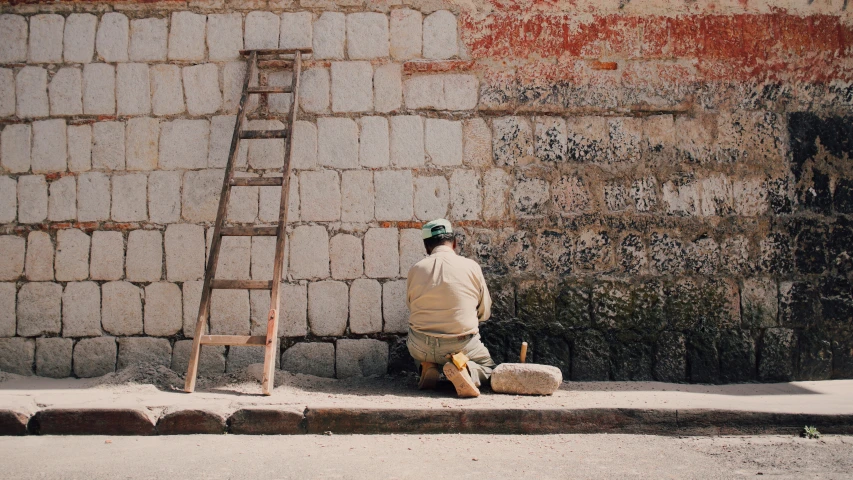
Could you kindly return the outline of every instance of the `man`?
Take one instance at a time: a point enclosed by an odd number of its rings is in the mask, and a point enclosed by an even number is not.
[[[410,353],[420,368],[419,389],[434,389],[439,377],[438,366],[443,365],[444,374],[454,385],[460,397],[479,397],[479,387],[487,382],[495,365],[487,349],[480,340],[478,324],[490,318],[491,300],[481,268],[476,262],[458,255],[454,251],[457,245],[450,222],[444,219],[437,219],[422,226],[422,236],[428,256],[414,265],[408,272],[407,287],[407,304],[410,312],[409,331],[407,345]],[[469,358],[468,364],[459,370],[449,356],[460,352]]]

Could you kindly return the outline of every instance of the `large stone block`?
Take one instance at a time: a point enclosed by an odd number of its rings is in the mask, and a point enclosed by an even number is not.
[[[135,19],[130,22],[130,39],[129,56],[131,61],[138,62],[145,62],[166,61],[167,49],[168,31],[166,19],[156,18],[146,18],[144,19]],[[173,29],[176,27],[173,22]]]
[[[31,337],[49,334],[59,334],[61,329],[61,312],[62,286],[58,284],[49,282],[32,282],[23,284],[18,293],[17,311],[18,315],[17,334],[21,336]]]
[[[481,183],[479,176],[476,171],[468,170],[455,170],[451,176],[450,181],[450,213],[452,219],[465,220],[479,219],[482,208]]]
[[[83,113],[82,92],[82,71],[78,68],[61,68],[52,78],[48,87],[51,116],[62,116],[79,115]]]
[[[61,281],[77,281],[86,280],[89,276],[89,260],[90,238],[87,234],[80,230],[74,229],[65,229],[57,231],[57,243],[55,263],[55,272],[56,280]]]
[[[47,89],[47,71],[40,67],[28,66],[20,69],[16,77],[16,86],[17,116],[23,118],[35,118],[48,116],[49,112],[49,105]]]
[[[169,43],[168,58],[171,60],[194,61],[196,62],[204,59],[205,49],[205,38],[206,16],[197,14],[190,12],[182,11],[173,13],[171,17],[171,28],[169,34]]]
[[[373,173],[370,171],[358,170],[342,171],[341,197],[342,195],[341,220],[345,222],[350,222],[363,223],[371,221],[374,216],[374,198]]]
[[[37,281],[54,280],[54,247],[51,238],[47,232],[37,231],[32,231],[28,234],[27,243],[26,268],[26,276],[29,281]]]
[[[73,354],[73,361],[74,373],[77,377],[84,378],[103,376],[116,370],[117,345],[115,337],[100,337],[80,340],[74,347]]]
[[[126,166],[127,170],[136,170],[147,171],[156,169],[158,165],[158,154],[160,127],[159,122],[156,118],[145,117],[129,118],[126,127]]]
[[[35,351],[35,340],[16,337],[14,338],[0,338],[0,371],[27,376],[33,375],[33,366]]]
[[[129,34],[129,21],[127,17],[120,13],[110,12],[102,15],[96,38],[96,44],[98,55],[106,62],[126,62],[128,58]]]
[[[517,175],[514,188],[510,193],[512,209],[517,217],[522,218],[533,218],[542,216],[546,211],[550,199],[549,186],[545,180],[538,178],[528,178]]]
[[[25,124],[13,124],[5,126],[0,137],[0,165],[7,171],[11,173],[24,173],[29,171],[31,161],[32,129],[31,125]]]
[[[390,54],[394,60],[401,61],[409,60],[420,56],[422,49],[422,30],[423,16],[419,11],[408,9],[396,9],[391,11],[390,20]]]
[[[408,168],[422,166],[425,164],[424,135],[423,119],[419,116],[395,116],[390,118],[390,158],[392,166]]]
[[[94,231],[91,242],[92,248],[90,270],[90,277],[94,280],[119,280],[124,274],[124,240],[121,232],[109,231]]]
[[[94,15],[86,13],[73,13],[66,18],[64,30],[64,58],[65,62],[74,63],[88,63],[92,61],[94,55],[95,43],[96,29],[98,18]]]
[[[0,176],[0,223],[10,223],[14,222],[17,216],[17,184],[16,180],[7,176]],[[75,197],[74,206],[75,218],[76,216],[76,199]],[[76,181],[75,183],[75,192],[76,190]],[[49,208],[49,216],[50,214],[50,206]]]
[[[284,141],[280,139],[267,139],[263,140],[255,140],[249,143],[248,150],[248,163],[252,168],[261,169],[280,170],[283,164],[284,154]],[[276,120],[270,121],[250,121],[248,127],[253,130],[277,130],[284,129],[284,124]]]
[[[389,34],[388,19],[385,14],[374,12],[361,12],[347,15],[346,24],[346,32],[348,55],[349,59],[371,59],[389,56]]]
[[[102,335],[101,322],[101,291],[99,285],[94,282],[70,282],[66,285],[62,297],[62,336],[67,337],[85,337],[98,336]]]
[[[352,235],[346,234],[337,234],[330,241],[330,254],[331,274],[332,278],[340,280],[359,278],[363,273],[363,257],[361,239]]]
[[[274,13],[268,12],[254,11],[247,14],[245,24],[245,49],[271,49],[278,48],[279,43],[280,23],[280,17]]]
[[[89,172],[78,175],[78,190],[77,194],[78,210],[78,220],[82,222],[108,220],[110,213],[110,181],[108,176],[100,172]]]
[[[370,228],[366,233],[364,239],[364,265],[365,275],[372,278],[391,278],[396,277],[399,273],[399,255],[398,244],[399,240],[397,228]]]
[[[183,318],[183,333],[185,337],[194,339],[203,284],[203,281],[185,281],[182,286]],[[206,322],[203,333],[209,332],[207,323]]]
[[[361,127],[359,146],[359,162],[361,166],[377,168],[378,167],[387,167],[390,162],[389,137],[389,128],[387,119],[383,117],[366,116],[360,118],[359,122]]]
[[[311,48],[312,44],[312,30],[313,14],[310,12],[286,12],[281,14],[281,23],[279,43],[279,48],[286,49],[307,48]]]
[[[373,69],[370,63],[365,61],[356,62],[332,62],[331,67],[332,95],[332,112],[367,112],[373,110]]]
[[[319,59],[344,59],[344,48],[346,37],[346,15],[338,12],[325,12],[314,22],[313,29],[313,36],[312,41],[314,58]]]
[[[374,176],[374,185],[376,194],[375,203],[375,216],[377,220],[398,221],[412,220],[413,212],[413,184],[412,175],[410,169],[400,171],[375,171]]]
[[[235,60],[239,59],[239,52],[243,47],[242,15],[239,13],[227,13],[223,14],[208,14],[207,37],[208,57],[210,61],[222,61]]]
[[[83,109],[85,114],[90,115],[110,115],[115,114],[116,108],[115,85],[115,66],[101,63],[85,64],[83,71]]]
[[[587,330],[579,333],[576,337],[571,350],[572,362],[572,381],[605,381],[609,379],[609,347],[604,335],[595,330]]]
[[[685,382],[687,378],[687,349],[685,336],[679,332],[664,331],[658,338],[653,368],[653,375],[656,380],[664,382],[677,383]]]
[[[184,67],[182,71],[187,110],[190,115],[202,115],[215,113],[222,105],[222,92],[220,91],[218,77],[218,67],[214,64],[201,64],[192,66]]]
[[[184,180],[181,214],[184,219],[191,222],[211,222],[215,220],[224,174],[223,170],[215,169],[191,171],[185,173]]]
[[[278,337],[305,337],[308,333],[307,308],[307,285],[284,283],[281,287],[281,299],[279,307],[279,322]],[[256,290],[251,292],[251,331],[253,335],[266,335],[270,300],[270,292]]]
[[[463,145],[462,122],[439,119],[427,118],[425,125],[425,138],[424,143],[427,156],[432,164],[436,166],[455,166],[462,165],[463,155]]]
[[[172,224],[167,227],[165,234],[166,273],[169,281],[184,281],[201,279],[204,275],[205,261],[205,247],[204,226],[189,224]]]
[[[118,122],[110,121],[108,122],[98,122],[93,125],[93,137],[92,158],[93,168],[101,170],[124,170],[126,166],[125,159],[125,126],[123,122]]]
[[[778,303],[778,295],[776,282],[769,278],[751,278],[743,281],[743,286],[741,290],[741,306],[742,318],[745,328],[765,328],[777,326]]]
[[[159,152],[159,164],[162,169],[193,169],[206,168],[208,161],[208,149],[210,130],[210,125],[207,120],[176,120],[169,122],[162,122],[160,131]]]
[[[328,111],[330,102],[330,76],[329,69],[325,68],[310,68],[305,70],[302,74],[300,89],[300,107],[307,113],[324,113]]]
[[[7,63],[24,62],[27,58],[28,25],[25,17],[19,15],[3,14],[0,17],[0,33],[4,41],[0,45],[0,62]]]
[[[566,161],[568,144],[568,128],[565,120],[558,117],[538,117],[535,122],[535,150],[537,158],[544,162],[561,163]]]
[[[77,220],[77,185],[75,176],[71,175],[59,179],[51,183],[49,187],[48,220],[52,221],[73,220]]]
[[[66,170],[67,151],[66,130],[65,120],[53,119],[33,122],[32,126],[33,138],[31,168],[33,173],[61,172]]]
[[[507,211],[507,199],[510,187],[511,177],[504,170],[498,169],[488,169],[484,175],[483,180],[483,195],[484,197],[482,215],[484,220],[498,220],[506,217]]]
[[[155,336],[169,336],[177,334],[182,328],[183,324],[182,315],[182,301],[180,288],[175,283],[161,282],[156,282],[145,287],[144,331],[146,335]]]
[[[291,166],[295,169],[309,169],[314,168],[317,164],[317,129],[314,123],[303,121],[298,121],[294,124],[293,131],[293,155],[291,159]]]
[[[81,172],[91,170],[92,129],[91,125],[69,125],[67,131],[68,153],[68,169],[72,172]]]
[[[0,249],[3,253],[0,257],[0,281],[13,281],[18,279],[23,272],[25,261],[26,242],[24,238],[18,236],[8,235],[0,235]]]
[[[341,200],[340,179],[337,171],[327,170],[320,171],[307,171],[301,172],[299,178],[301,202],[300,209],[302,221],[339,221],[341,217]]]
[[[153,65],[150,69],[150,88],[152,108],[155,115],[171,115],[185,112],[184,96],[181,77],[181,68],[175,65],[161,64],[159,65]]]
[[[60,378],[70,377],[72,369],[72,360],[73,340],[68,338],[37,338],[36,343],[35,363],[36,365],[36,374],[41,377]]]
[[[494,370],[491,379],[491,388],[498,393],[530,395],[551,395],[558,389],[562,382],[562,373],[556,366],[520,363],[503,363]]]
[[[296,344],[285,350],[281,357],[281,365],[282,369],[290,372],[329,378],[334,378],[335,374],[335,348],[333,343],[319,342],[304,342]]]
[[[253,280],[272,280],[275,266],[274,257],[276,245],[276,237],[254,237],[251,241],[251,270],[250,275]],[[282,274],[285,278],[287,274],[286,268],[287,250],[289,246],[285,241],[284,256],[282,263]]]
[[[116,281],[102,284],[102,324],[105,331],[114,335],[134,335],[143,333],[143,320],[141,298],[141,289],[129,282]]]
[[[13,337],[16,332],[16,299],[17,291],[15,282],[2,282],[0,285],[0,337]]]
[[[350,332],[354,334],[362,334],[377,333],[382,331],[382,287],[378,281],[370,279],[357,279],[351,284],[349,302]]]
[[[29,48],[29,57],[28,61],[31,63],[59,63],[62,61],[63,39],[64,24],[65,20],[61,15],[53,14],[41,14],[30,17]]]
[[[7,68],[2,68],[0,71],[0,117],[11,116],[15,114],[16,108],[15,81],[14,70]]]
[[[265,360],[265,353],[264,349],[256,347],[245,347],[233,346],[229,348],[226,366],[226,373],[234,373],[246,371],[249,366],[256,364],[263,364]],[[276,355],[275,361],[277,369],[279,366],[280,356]]]
[[[163,251],[163,242],[161,232],[154,230],[135,230],[130,232],[128,236],[126,262],[126,279],[135,282],[152,282],[160,280],[162,273]]]
[[[148,179],[146,174],[129,174],[127,175],[114,175],[112,178],[112,190],[113,194],[111,218],[115,221],[120,222],[137,222],[147,220],[147,189]]]
[[[217,271],[217,278],[230,279],[247,280],[251,278],[251,237],[226,237],[222,239],[221,250]]]
[[[225,372],[226,365],[225,350],[225,346],[212,346],[208,345],[201,348],[198,366],[198,375],[203,377],[219,375]],[[172,359],[170,368],[177,373],[183,373],[187,372],[189,364],[189,360],[192,349],[193,340],[180,340],[175,342],[172,353]]]
[[[328,235],[324,227],[317,225],[307,225],[295,227],[291,238],[290,261],[290,273],[293,277],[299,279],[326,278],[330,275],[329,262]]]
[[[311,282],[308,287],[308,320],[312,334],[319,336],[339,336],[344,334],[346,330],[348,314],[348,287],[346,283],[334,281]]]
[[[384,326],[383,331],[391,333],[405,333],[408,328],[408,323],[409,313],[406,300],[407,290],[407,281],[405,279],[401,280],[390,281],[383,284],[383,308]]]
[[[388,360],[388,344],[379,340],[367,339],[352,340],[348,339],[341,339],[336,342],[336,373],[338,378],[381,376],[387,374]]]
[[[250,332],[250,311],[249,292],[246,290],[214,290],[212,297],[210,320],[210,334],[239,335],[248,335]]]
[[[358,138],[358,125],[350,118],[339,118],[323,117],[317,119],[318,135],[318,160],[320,165],[335,168],[357,168],[359,151]]]
[[[400,232],[400,277],[407,277],[409,269],[416,263],[425,257],[426,253],[422,238],[421,229],[402,229]]]
[[[455,16],[450,12],[446,10],[439,10],[429,15],[424,19],[423,28],[423,57],[431,59],[448,59],[458,54],[458,44],[457,21]]]
[[[424,76],[414,76],[405,81],[404,92],[406,106],[410,109],[456,110],[470,110],[476,108],[478,97],[478,81],[476,76],[469,74],[439,74]]]
[[[118,348],[117,369],[120,370],[131,366],[152,365],[162,365],[168,367],[171,365],[172,348],[168,339],[140,337],[127,337],[118,339]]]
[[[382,113],[386,113],[398,110],[402,107],[402,69],[401,65],[392,63],[376,67],[373,80],[375,111]]]
[[[122,63],[117,65],[116,74],[116,89],[117,111],[118,115],[142,115],[151,113],[151,96],[150,87],[149,68],[147,64],[139,63]]]
[[[520,117],[503,117],[492,120],[493,135],[492,139],[495,164],[499,166],[508,166],[525,165],[534,161],[534,146],[532,129],[527,119]]]
[[[782,328],[767,328],[761,343],[758,367],[759,379],[763,381],[785,382],[793,380],[795,369],[795,354],[797,350],[797,338],[792,329]]]

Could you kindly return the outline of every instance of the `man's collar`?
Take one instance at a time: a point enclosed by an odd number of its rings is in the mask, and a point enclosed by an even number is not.
[[[433,249],[431,255],[438,254],[436,253],[450,252],[455,253],[452,246],[448,245],[439,245]]]

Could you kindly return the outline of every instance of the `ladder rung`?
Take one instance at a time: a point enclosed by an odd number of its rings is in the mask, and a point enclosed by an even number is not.
[[[291,60],[258,60],[258,68],[265,69],[265,68],[276,69],[288,68],[292,66],[294,62]]]
[[[309,47],[307,48],[285,49],[250,49],[240,50],[240,55],[248,55],[255,51],[259,55],[265,55],[288,54],[294,54],[298,52],[302,52],[304,54],[311,54],[313,51],[313,49]]]
[[[233,186],[281,186],[283,182],[283,177],[236,177],[231,180],[230,185]]]
[[[235,345],[258,346],[265,346],[267,340],[265,336],[251,336],[229,335],[202,335],[199,342],[203,345],[235,346]]]
[[[276,236],[278,232],[278,227],[272,226],[255,227],[247,226],[239,226],[235,227],[223,227],[222,232],[222,236]]]
[[[291,93],[291,87],[289,86],[271,87],[273,86],[261,86],[257,87],[248,87],[248,93],[253,94],[268,94],[287,93]]]
[[[252,280],[221,280],[213,279],[211,286],[215,289],[253,289],[255,290],[272,289],[272,281]]]
[[[287,134],[287,130],[245,130],[240,133],[240,139],[281,139],[286,138]]]

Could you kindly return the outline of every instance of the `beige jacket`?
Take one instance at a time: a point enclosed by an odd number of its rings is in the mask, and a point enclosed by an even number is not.
[[[484,322],[490,317],[491,301],[487,286],[480,267],[475,261],[457,255],[449,245],[442,245],[434,249],[432,254],[415,264],[408,272],[407,285],[407,303],[410,313],[409,323],[412,330],[436,337],[453,337],[477,333],[479,322]]]

